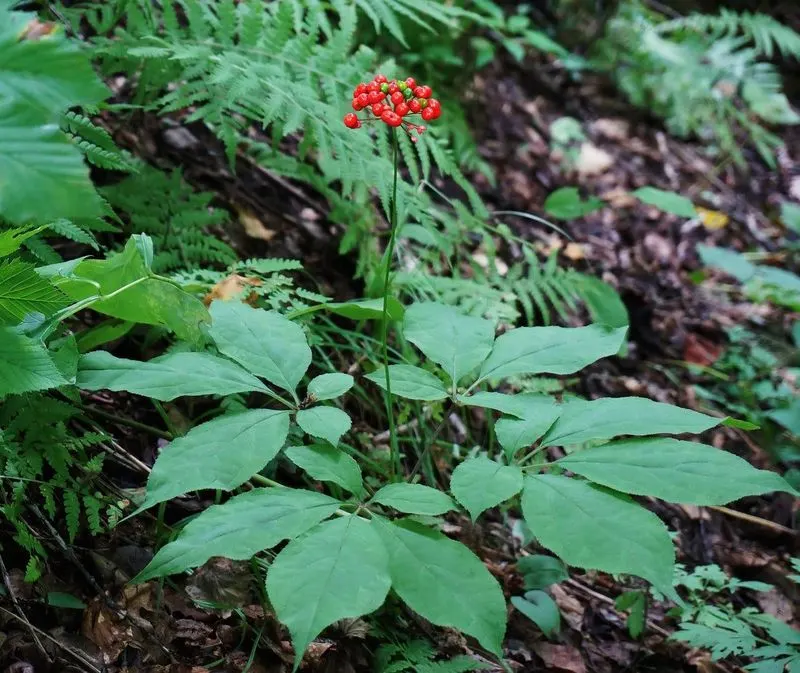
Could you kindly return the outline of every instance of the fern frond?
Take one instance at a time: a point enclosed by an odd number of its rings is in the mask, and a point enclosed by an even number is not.
[[[135,165],[130,155],[120,150],[106,130],[99,126],[95,125],[89,117],[73,111],[69,111],[64,114],[62,126],[69,136],[84,154],[89,162],[101,168],[129,172],[135,172]]]
[[[76,242],[88,245],[94,249],[99,251],[99,245],[94,235],[88,230],[69,220],[64,219],[60,219],[51,223],[49,227],[53,232]]]

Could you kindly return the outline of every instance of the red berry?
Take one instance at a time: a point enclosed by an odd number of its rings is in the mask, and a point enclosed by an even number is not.
[[[345,126],[351,129],[358,129],[361,125],[360,121],[354,113],[349,113],[344,116],[344,122]]]
[[[391,80],[393,81],[389,83],[389,88],[388,93],[392,94],[398,91],[399,90],[397,84],[395,80]]]
[[[375,76],[374,81],[380,83],[385,83],[388,81],[387,80],[386,76],[382,74],[379,74]]]
[[[429,107],[439,112],[440,112],[441,108],[440,102],[436,99],[429,99],[428,102],[428,107]]]
[[[405,99],[403,94],[399,91],[394,91],[396,92],[392,93],[390,98],[392,103],[395,105],[402,103]]]
[[[357,98],[359,104],[360,104],[362,108],[367,107],[368,104],[369,106],[369,101],[368,94],[366,93],[361,93]]]
[[[416,85],[416,80],[412,77],[408,77],[405,81],[408,86],[409,87],[413,89]]]
[[[397,127],[402,124],[402,120],[400,116],[391,110],[387,110],[382,113],[381,118],[386,124],[392,127]]]
[[[410,110],[409,105],[405,103],[401,103],[396,105],[394,110],[396,114],[402,117],[408,114]]]
[[[371,109],[375,116],[379,116],[383,113],[387,106],[380,102],[372,104]]]
[[[362,93],[366,93],[367,89],[367,88],[366,84],[362,83],[360,83],[355,89],[353,93],[354,98],[358,96]]]
[[[374,82],[370,82],[367,86],[367,92],[380,91],[380,83],[376,82],[372,81]]]
[[[432,88],[426,85],[422,85],[424,86],[417,87],[414,92],[415,95],[420,98],[429,98],[432,94]]]
[[[421,106],[418,100],[414,99],[413,99],[408,102],[408,106],[412,113],[419,113],[421,110]]]
[[[431,121],[435,119],[435,114],[434,109],[430,107],[426,107],[426,108],[422,110],[421,117],[426,121]]]
[[[372,104],[380,102],[385,98],[385,93],[372,91],[368,93],[368,100],[369,104]]]
[[[352,106],[355,111],[360,111],[364,107],[361,103],[360,99],[355,97],[352,101]]]

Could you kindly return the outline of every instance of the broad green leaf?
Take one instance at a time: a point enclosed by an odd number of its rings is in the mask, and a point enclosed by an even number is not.
[[[351,375],[342,373],[326,373],[318,376],[311,380],[307,388],[307,394],[316,401],[322,401],[337,398],[350,390],[354,384],[354,380]]]
[[[606,205],[604,201],[596,197],[590,197],[584,201],[581,197],[579,191],[576,187],[563,187],[551,193],[546,199],[543,206],[547,214],[558,219],[568,220],[577,219],[602,208]]]
[[[84,602],[74,595],[67,593],[53,591],[55,592],[48,592],[46,599],[47,604],[53,607],[71,609],[84,610],[87,606]]]
[[[210,309],[212,324],[208,332],[221,352],[245,367],[250,373],[260,376],[279,387],[293,393],[311,363],[311,352],[302,328],[277,312],[254,308],[244,303],[229,301],[214,301]]]
[[[551,428],[561,412],[561,408],[556,403],[554,399],[543,395],[535,397],[530,397],[530,406],[524,419],[502,418],[497,421],[494,428],[496,436],[510,462],[513,457],[518,450],[529,446],[539,439]]]
[[[73,106],[99,103],[110,93],[96,75],[91,65],[88,52],[76,41],[67,39],[59,27],[53,34],[40,39],[19,39],[25,27],[35,20],[35,14],[12,12],[4,7],[0,9],[0,100],[23,102],[33,110],[41,110],[40,115],[47,119],[55,118],[66,109]]]
[[[87,353],[95,349],[100,346],[117,340],[124,336],[134,328],[135,324],[130,322],[113,319],[108,319],[96,325],[77,334],[77,339],[78,347],[81,353]]]
[[[579,275],[575,281],[578,287],[578,293],[581,299],[585,303],[593,322],[608,325],[612,327],[622,327],[628,325],[630,321],[627,308],[616,289],[609,284],[596,277],[587,275]]]
[[[681,195],[674,192],[662,190],[654,187],[647,186],[638,189],[631,194],[645,203],[656,207],[663,211],[687,218],[693,218],[698,215],[691,200]]]
[[[458,401],[462,404],[470,406],[476,406],[490,409],[522,419],[531,416],[555,403],[554,398],[537,393],[524,393],[511,395],[502,393],[480,391],[467,396],[459,396]]]
[[[448,495],[434,488],[419,484],[401,483],[391,483],[378,490],[373,497],[372,501],[395,509],[405,513],[436,516],[455,509],[455,504]]]
[[[722,248],[698,244],[697,251],[703,264],[717,268],[732,276],[741,282],[747,282],[756,274],[758,267],[750,262],[740,253]]]
[[[627,327],[611,328],[600,325],[590,325],[585,327],[575,328],[549,327],[526,327],[514,329],[502,335],[497,339],[487,360],[483,363],[480,374],[480,380],[501,378],[517,374],[538,374],[542,373],[563,374],[573,373],[599,359],[616,354],[624,342]]]
[[[154,465],[148,479],[146,497],[140,510],[189,492],[204,489],[232,490],[242,484],[266,466],[282,448],[288,432],[290,412],[265,409],[259,409],[219,417],[195,427],[163,448]]]
[[[38,312],[47,317],[66,306],[69,302],[64,294],[53,286],[50,282],[36,273],[33,265],[15,259],[5,264],[0,264],[0,324],[16,325],[22,321],[27,314]]]
[[[324,304],[324,308],[338,315],[355,320],[382,319],[383,311],[383,298],[374,299],[356,300],[348,302]],[[387,303],[387,313],[390,320],[395,321],[403,320],[405,310],[402,304],[394,297],[389,297]]]
[[[517,571],[523,575],[526,589],[543,589],[549,586],[564,581],[569,577],[565,564],[559,559],[551,556],[540,555],[523,556],[517,563]]]
[[[102,202],[89,177],[89,171],[78,148],[71,142],[54,121],[38,121],[31,117],[32,108],[3,97],[3,49],[0,45],[0,217],[14,224],[42,223],[60,218],[76,219],[100,216],[102,212]]]
[[[615,608],[620,611],[630,611],[625,623],[632,638],[638,638],[643,631],[646,621],[646,596],[644,591],[638,590],[623,592],[615,601]]]
[[[371,524],[355,515],[351,515],[319,524],[301,537],[290,542],[277,556],[268,571],[266,582],[268,597],[279,619],[290,631],[295,651],[295,670],[298,666],[306,648],[323,629],[341,619],[359,617],[374,611],[383,604],[391,584],[387,551]]]
[[[537,625],[547,637],[552,637],[560,630],[560,612],[554,600],[544,591],[535,590],[526,592],[525,597],[515,596],[510,599],[513,606]]]
[[[773,410],[768,413],[767,416],[788,430],[792,435],[800,436],[800,399],[796,399],[787,407]]]
[[[434,624],[456,628],[476,638],[487,649],[500,657],[506,622],[506,604],[501,588],[480,560],[464,545],[448,538],[441,533],[412,520],[392,521],[376,516],[371,520],[389,553],[389,565],[393,589],[410,608]]]
[[[699,434],[721,423],[725,419],[712,417],[698,412],[640,397],[602,398],[595,401],[571,400],[564,403],[559,418],[543,439],[543,446],[572,445],[594,440],[608,439],[621,435],[681,434],[686,433]]]
[[[406,312],[403,329],[404,336],[421,350],[428,358],[441,366],[450,377],[454,385],[462,378],[477,368],[490,353],[494,339],[494,326],[492,322],[484,319],[463,315],[453,307],[433,302],[425,302],[412,305]]]
[[[314,437],[324,439],[331,443],[334,447],[338,445],[339,439],[350,429],[352,422],[348,414],[339,408],[328,406],[316,406],[311,408],[298,411],[296,418],[297,423],[303,431]]]
[[[59,370],[45,347],[42,343],[20,334],[9,328],[0,328],[0,398],[10,394],[17,394],[54,388],[68,383]]]
[[[49,343],[49,349],[52,360],[65,379],[71,384],[75,384],[77,375],[78,362],[80,356],[74,335],[70,333],[60,339],[54,340]]]
[[[236,560],[246,560],[262,550],[272,548],[283,540],[297,537],[334,513],[339,508],[339,502],[325,495],[313,491],[284,488],[260,488],[235,496],[222,505],[215,505],[206,509],[184,527],[177,538],[161,548],[149,564],[132,582],[137,583],[179,572],[202,565],[214,555]]]
[[[674,549],[667,529],[656,515],[640,506],[626,496],[607,490],[584,481],[557,475],[541,474],[526,477],[522,498],[522,509],[525,520],[538,541],[570,565],[613,573],[633,574],[647,579],[662,592],[674,595],[672,584],[674,561]]]
[[[77,385],[86,390],[100,390],[125,391],[154,398],[163,401],[169,401],[181,396],[222,395],[255,391],[264,393],[268,390],[263,383],[229,360],[205,353],[180,352],[157,357],[145,362],[120,358],[103,351],[96,351],[80,357]]]
[[[128,241],[123,251],[104,260],[85,259],[57,280],[56,285],[74,300],[86,300],[98,294],[96,286],[81,279],[87,279],[99,284],[101,297],[117,292],[113,297],[94,301],[91,305],[92,310],[127,321],[168,327],[180,338],[196,343],[202,340],[201,326],[209,322],[210,318],[207,310],[200,300],[186,292],[168,279],[153,275],[142,252],[148,248],[149,237],[142,235],[134,235]]]
[[[409,399],[429,401],[441,400],[447,398],[448,393],[440,379],[433,374],[421,368],[409,365],[389,365],[389,371],[392,394]],[[385,372],[384,367],[364,376],[383,389],[386,390]]]
[[[731,453],[702,444],[668,438],[651,438],[620,441],[574,453],[558,461],[564,468],[616,490],[637,495],[647,495],[674,502],[701,505],[715,505],[724,504],[748,495],[758,495],[775,491],[793,492],[791,486],[775,472],[753,468],[748,462]]]
[[[315,445],[311,446],[298,446],[285,449],[284,454],[290,461],[302,469],[315,480],[328,481],[336,484],[356,495],[360,495],[363,491],[361,470],[357,461],[345,452],[328,445]]]
[[[473,521],[484,511],[510,499],[523,488],[523,473],[518,467],[502,465],[485,457],[478,457],[463,462],[456,467],[451,478],[450,489],[454,496],[469,512]]]

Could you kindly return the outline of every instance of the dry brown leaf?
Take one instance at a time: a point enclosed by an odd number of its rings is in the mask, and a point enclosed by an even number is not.
[[[258,287],[264,283],[260,279],[251,277],[246,277],[236,274],[231,274],[214,285],[211,290],[204,298],[204,302],[206,306],[210,305],[212,301],[217,300],[227,301],[238,297],[245,292],[247,287]],[[254,304],[257,299],[257,294],[254,292],[250,292],[246,299],[246,303]]]
[[[33,19],[27,24],[25,28],[19,36],[20,40],[36,41],[51,35],[57,30],[57,24],[52,22],[42,22],[37,19]]]
[[[556,603],[562,616],[571,628],[581,632],[584,616],[584,607],[582,603],[559,585],[556,584],[549,587],[549,592]]]
[[[269,242],[276,236],[276,232],[267,228],[251,211],[243,210],[239,210],[239,220],[248,236]]]
[[[591,129],[596,133],[609,139],[619,141],[625,140],[629,135],[629,123],[622,119],[601,118],[591,124]]]
[[[565,246],[563,253],[567,258],[573,261],[578,261],[584,259],[585,256],[584,247],[581,243],[571,242]]]
[[[543,660],[547,667],[560,671],[565,671],[569,673],[586,673],[586,667],[580,652],[577,648],[569,645],[558,645],[550,643],[538,643],[533,647],[536,654]]]
[[[689,333],[686,338],[684,345],[683,359],[687,362],[702,366],[711,366],[720,356],[723,349],[722,345],[714,343],[708,339],[693,333]]]
[[[616,208],[628,208],[637,204],[639,201],[626,190],[620,187],[617,187],[601,194],[600,198],[607,202],[612,206]]]
[[[579,155],[576,162],[576,169],[581,176],[592,176],[601,174],[610,168],[614,160],[612,156],[607,152],[589,142],[584,142],[581,146]]]

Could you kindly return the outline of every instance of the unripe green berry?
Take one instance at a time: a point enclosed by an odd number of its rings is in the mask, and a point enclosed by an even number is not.
[[[409,88],[407,86],[407,88],[403,90],[403,94],[406,100],[410,100],[413,96],[413,91]]]
[[[403,92],[408,89],[408,85],[403,81],[398,81],[397,84],[398,89]]]
[[[389,90],[389,84],[384,82],[383,84],[382,82],[380,89],[384,94],[388,94]]]
[[[428,104],[428,100],[423,98],[419,98],[418,101],[422,110],[426,108]]]

